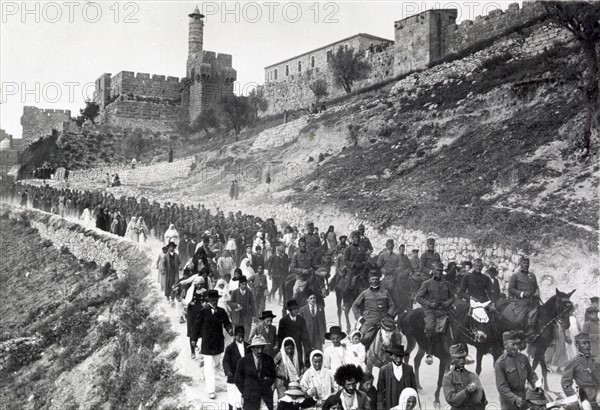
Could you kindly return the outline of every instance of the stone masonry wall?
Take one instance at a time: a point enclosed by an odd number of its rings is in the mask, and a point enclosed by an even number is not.
[[[133,98],[138,97],[154,98],[161,100],[166,100],[180,104],[181,97],[180,93],[185,79],[176,77],[143,73],[138,73],[123,71],[111,77],[110,73],[104,74],[96,80],[96,89],[94,95],[94,101],[98,103],[102,109],[121,96]]]
[[[101,113],[99,122],[108,125],[122,127],[138,127],[155,131],[168,131],[172,130],[175,124],[185,118],[187,114],[185,109],[181,106],[138,101],[125,101],[117,100],[108,105]]]
[[[22,137],[26,144],[36,141],[40,137],[44,137],[52,134],[52,129],[61,130],[63,122],[71,120],[71,110],[49,109],[42,109],[30,106],[25,106],[23,109],[23,114],[21,118],[21,123],[23,130]]]
[[[191,167],[195,162],[195,157],[187,157],[173,161],[172,163],[164,162],[151,165],[139,165],[133,170],[130,165],[125,165],[109,167],[93,168],[82,170],[74,170],[70,172],[69,181],[74,182],[85,182],[85,181],[105,183],[107,173],[111,175],[118,174],[122,184],[129,185],[136,185],[143,184],[147,185],[161,183],[177,178],[181,178],[189,176],[191,171]]]

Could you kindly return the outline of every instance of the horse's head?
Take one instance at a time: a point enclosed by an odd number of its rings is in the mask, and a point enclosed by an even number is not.
[[[391,346],[393,342],[393,335],[398,329],[394,320],[391,315],[385,315],[381,322],[380,333],[382,340],[384,346]]]
[[[556,287],[556,294],[552,297],[555,298],[555,305],[556,313],[558,320],[561,324],[564,329],[568,329],[570,326],[570,316],[573,310],[573,304],[570,300],[570,298],[575,291],[575,289],[569,293],[565,293],[560,291]]]

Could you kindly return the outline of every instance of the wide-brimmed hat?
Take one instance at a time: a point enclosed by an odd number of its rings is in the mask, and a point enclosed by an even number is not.
[[[199,275],[193,280],[193,284],[196,285],[201,285],[205,283],[205,281],[203,277]]]
[[[301,386],[300,383],[296,382],[290,382],[288,385],[288,390],[285,391],[285,394],[291,396],[305,396],[305,393],[301,390]]]
[[[410,354],[408,353],[406,353],[403,345],[392,345],[392,346],[386,349],[385,352],[399,356],[406,356]]]
[[[238,325],[236,325],[234,329],[234,335],[242,334],[245,335],[245,330],[244,326]]]
[[[586,309],[585,313],[587,314],[590,313],[597,313],[599,312],[599,308],[594,306],[591,306],[587,308]]]
[[[273,314],[271,310],[266,310],[265,312],[264,310],[259,318],[261,320],[263,320],[269,318],[274,318],[277,316]]]
[[[459,343],[451,346],[449,352],[451,357],[456,358],[460,358],[465,357],[468,355],[467,348],[463,343]]]
[[[297,308],[301,308],[300,307],[298,303],[295,299],[292,299],[286,302],[286,309],[289,310]]]
[[[175,242],[171,241],[165,246],[170,247],[177,247],[177,244]]]
[[[260,336],[255,336],[251,341],[250,345],[247,347],[256,347],[265,346],[269,344],[264,338],[265,337],[258,335]]]
[[[326,338],[324,339],[330,340],[331,336],[337,334],[341,335],[342,337],[342,339],[346,337],[347,336],[345,332],[343,332],[340,326],[332,326],[329,332],[325,333],[324,337]]]
[[[208,290],[206,297],[208,299],[217,299],[221,297],[221,296],[218,291],[213,289],[214,290]]]

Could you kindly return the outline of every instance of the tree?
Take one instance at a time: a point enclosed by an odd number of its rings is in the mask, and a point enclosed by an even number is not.
[[[229,129],[234,129],[236,141],[238,141],[238,136],[242,128],[251,124],[255,118],[255,113],[254,108],[250,102],[248,97],[240,96],[230,95],[224,97],[221,104],[223,116]]]
[[[364,60],[361,53],[356,53],[353,48],[345,48],[340,46],[337,51],[333,56],[329,64],[331,70],[333,75],[335,85],[343,88],[347,94],[351,94],[353,82],[366,78],[371,69],[370,64]]]
[[[583,135],[583,158],[587,157],[591,152],[591,144],[592,128],[599,129],[599,99],[600,93],[599,82],[600,78],[599,73],[598,55],[596,47],[600,40],[600,2],[592,1],[571,1],[567,2],[549,1],[543,3],[550,16],[560,25],[570,31],[581,46],[584,56],[586,66],[582,75],[582,89],[587,112]]]
[[[262,87],[256,88],[251,91],[248,96],[248,100],[252,107],[254,112],[255,118],[259,117],[258,116],[258,112],[265,112],[268,107],[268,102],[264,95],[264,91]]]
[[[143,135],[143,130],[139,128],[135,128],[132,132],[127,133],[122,141],[121,146],[121,151],[125,156],[135,158],[139,158],[142,154],[144,150],[145,141]]]
[[[217,128],[220,124],[218,116],[213,108],[208,108],[210,109],[202,111],[198,117],[193,121],[192,128],[193,131],[198,131],[202,129],[209,135],[209,128]]]
[[[327,97],[329,94],[327,83],[325,79],[321,78],[314,81],[309,84],[309,88],[313,93],[315,97],[315,103],[319,102],[321,98]]]
[[[95,118],[99,115],[100,111],[100,106],[96,103],[90,100],[86,100],[86,105],[84,109],[80,109],[80,116],[77,117],[76,122],[80,127],[86,120],[90,120],[95,125]]]

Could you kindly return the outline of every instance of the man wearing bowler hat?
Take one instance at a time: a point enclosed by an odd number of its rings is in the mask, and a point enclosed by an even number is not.
[[[263,350],[267,343],[262,336],[257,336],[251,340],[249,347],[251,354],[245,355],[238,363],[235,374],[235,384],[243,396],[243,410],[258,410],[265,407],[270,410],[273,410],[273,386],[276,376],[276,371],[274,361],[272,357],[264,353]]]
[[[485,410],[487,403],[485,393],[481,382],[479,378],[476,374],[465,369],[466,359],[468,353],[467,346],[461,342],[450,347],[450,352],[452,364],[451,370],[444,375],[442,383],[445,398],[452,410]]]
[[[528,381],[534,389],[538,379],[537,375],[533,371],[527,356],[519,352],[518,346],[522,343],[515,331],[511,330],[503,333],[503,340],[505,351],[498,359],[495,364],[495,376],[497,389],[499,393],[500,399],[501,409],[506,410],[523,409],[527,408],[525,383]]]
[[[581,333],[575,336],[575,341],[579,352],[578,356],[569,361],[562,374],[561,385],[566,396],[571,396],[577,394],[572,384],[574,382],[584,391],[594,410],[600,409],[597,399],[600,392],[600,364],[597,359],[591,353],[591,342],[590,335],[586,333]]]
[[[264,348],[263,352],[274,358],[279,350],[278,348],[277,333],[276,327],[272,325],[273,319],[276,317],[271,310],[267,310],[262,312],[261,316],[258,318],[260,322],[255,326],[253,326],[252,331],[250,335],[250,339],[252,339],[256,336],[262,336],[267,341],[268,345]]]
[[[242,398],[241,393],[235,384],[235,373],[238,363],[246,354],[249,344],[244,342],[245,336],[245,331],[243,326],[236,326],[234,330],[234,340],[225,350],[223,361],[223,369],[227,379],[227,387],[229,410],[240,409],[242,408]]]
[[[224,350],[224,337],[222,327],[228,332],[230,336],[233,336],[233,331],[231,323],[225,310],[217,305],[218,300],[220,296],[217,290],[209,290],[206,294],[207,302],[201,310],[196,319],[192,340],[194,346],[197,342],[198,338],[201,338],[201,347],[200,352],[204,359],[204,371],[206,384],[210,399],[215,399],[215,379],[214,370],[216,365],[220,363],[220,357]]]
[[[391,361],[381,367],[378,378],[377,389],[377,409],[390,409],[399,404],[400,395],[405,388],[410,388],[417,389],[416,378],[413,369],[410,365],[403,363],[404,356],[407,356],[402,345],[393,345],[385,351],[390,354]]]
[[[253,292],[248,287],[247,279],[245,276],[241,276],[238,281],[239,287],[232,292],[230,302],[233,306],[232,311],[232,318],[235,325],[241,325],[245,327],[247,337],[251,333],[252,319],[255,311],[254,304],[254,299]]]
[[[298,352],[298,356],[300,363],[305,364],[305,353],[307,353],[310,348],[310,343],[306,322],[303,317],[299,315],[299,311],[300,307],[295,299],[290,299],[286,304],[286,309],[290,312],[279,321],[278,336],[278,347],[281,348],[282,341],[287,337],[291,337],[295,342]]]

